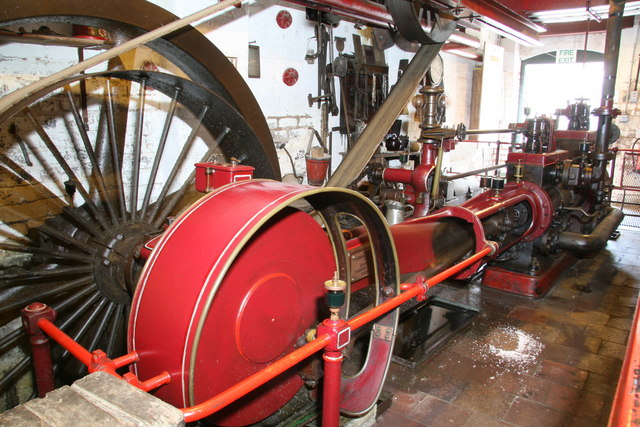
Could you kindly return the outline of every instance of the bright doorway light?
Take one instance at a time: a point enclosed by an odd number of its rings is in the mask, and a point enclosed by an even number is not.
[[[557,109],[561,109],[581,99],[593,109],[597,108],[600,104],[603,76],[603,62],[588,62],[586,63],[565,63],[527,64],[524,69],[521,105],[522,107],[519,116],[523,117],[523,108],[529,107],[530,111],[529,117],[545,115],[553,118]],[[567,119],[560,117],[559,129],[567,129]],[[598,121],[591,119],[591,129],[595,129]]]

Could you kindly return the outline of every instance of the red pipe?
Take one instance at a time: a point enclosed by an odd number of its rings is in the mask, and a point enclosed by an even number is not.
[[[114,363],[116,368],[118,368],[135,363],[139,361],[139,356],[137,352],[134,351],[132,352],[124,355],[113,360]]]
[[[416,283],[406,291],[395,297],[375,307],[370,310],[347,321],[350,327],[354,330],[359,328],[403,304],[411,299],[427,292],[429,288],[456,274],[465,268],[479,260],[495,250],[491,247],[487,247],[463,261],[449,268],[421,283]]]
[[[185,422],[193,422],[207,417],[220,410],[259,387],[283,372],[322,349],[327,348],[323,357],[325,361],[325,384],[323,406],[323,415],[326,421],[325,426],[338,426],[339,420],[340,383],[342,352],[336,347],[326,348],[334,341],[329,333],[325,333],[308,343],[214,397],[197,405],[181,409],[184,415]],[[425,281],[420,280],[409,288],[406,284],[400,286],[408,290],[345,323],[354,330],[398,307],[415,296],[424,296],[429,288],[454,275],[483,257],[493,252],[494,247],[487,247],[472,256]],[[38,327],[89,368],[90,372],[95,365],[92,354],[62,331],[46,318],[39,318],[36,322]],[[131,374],[125,374],[125,380],[147,391],[170,381],[170,374],[164,373],[145,382],[140,382]],[[115,371],[111,372],[108,365],[118,367],[138,361],[138,354],[134,352],[111,361],[104,355],[106,371],[119,377]]]
[[[345,17],[351,19],[365,22],[383,27],[393,26],[395,24],[391,15],[384,5],[366,0],[316,0],[312,1],[298,0],[287,0],[290,2],[326,12],[334,13]],[[449,38],[449,41],[462,44],[474,48],[479,48],[481,44],[479,39],[468,35],[456,29]]]
[[[68,351],[88,368],[89,373],[100,371],[106,372],[118,378],[123,379],[132,385],[146,392],[148,392],[164,384],[170,383],[171,379],[170,374],[166,371],[146,381],[141,381],[132,373],[128,373],[121,377],[116,371],[117,369],[139,361],[139,356],[137,352],[132,352],[115,359],[109,359],[105,353],[100,350],[96,350],[92,353],[87,350],[58,328],[52,321],[47,318],[39,318],[36,323],[37,326],[60,345]]]
[[[330,318],[323,321],[317,328],[317,334],[323,335],[328,334],[331,338],[324,348],[323,358],[324,362],[324,372],[322,388],[323,393],[322,400],[322,427],[339,427],[340,421],[341,381],[341,370],[343,359],[343,348],[349,343],[351,335],[351,330],[348,324],[344,319],[340,319],[337,311],[332,311]]]
[[[220,410],[259,387],[296,364],[324,348],[331,340],[329,334],[322,334],[317,338],[235,385],[208,400],[194,406],[181,409],[184,414],[185,422],[193,422],[207,417]],[[369,311],[349,320],[347,324],[354,330],[398,307],[412,298],[426,293],[429,288],[454,275],[492,252],[495,248],[487,247],[461,262],[445,270],[422,283],[417,283],[407,291],[375,307]],[[333,370],[335,365],[328,367]]]
[[[50,337],[67,350],[77,359],[86,366],[90,366],[92,362],[92,354],[53,324],[52,322],[45,318],[42,318],[37,321],[37,325]]]
[[[194,406],[181,409],[184,414],[185,422],[193,422],[207,417],[220,410],[252,391],[259,387],[296,364],[322,349],[332,340],[328,334],[323,334],[312,341],[278,360],[272,364],[208,400]]]
[[[181,409],[184,414],[185,422],[193,422],[207,417],[220,410],[259,387],[296,364],[327,346],[331,341],[329,334],[322,334],[317,338],[235,385],[206,401],[194,406]],[[405,292],[348,321],[347,324],[354,330],[387,313],[414,297],[425,294],[429,288],[452,276],[494,251],[494,247],[487,247],[468,258],[421,283],[417,283]],[[333,370],[336,365],[330,365],[328,369]],[[333,399],[328,404],[333,405]],[[335,378],[328,380],[334,382]],[[327,404],[323,400],[323,405]]]

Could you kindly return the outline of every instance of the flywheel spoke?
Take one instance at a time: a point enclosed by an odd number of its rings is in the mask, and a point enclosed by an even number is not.
[[[240,144],[255,137],[245,121],[224,98],[191,82],[167,74],[137,71],[122,71],[78,76],[56,84],[24,105],[16,106],[12,147],[0,149],[0,171],[28,193],[24,195],[12,194],[0,208],[0,252],[7,260],[0,257],[0,325],[7,332],[0,334],[0,363],[11,354],[8,374],[0,379],[0,393],[18,382],[31,367],[25,333],[19,326],[19,310],[37,300],[49,305],[58,313],[56,325],[89,350],[102,349],[112,358],[124,353],[130,300],[144,262],[139,256],[141,247],[152,237],[162,232],[170,216],[178,213],[194,199],[195,163],[210,161],[213,157],[251,159],[252,152],[242,153]],[[52,354],[58,383],[68,383],[87,372],[68,352],[54,345]],[[67,106],[57,111],[40,100]]]

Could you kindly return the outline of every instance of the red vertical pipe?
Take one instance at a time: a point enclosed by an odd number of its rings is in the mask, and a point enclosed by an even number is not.
[[[52,360],[49,339],[38,326],[38,320],[43,319],[54,321],[56,316],[55,310],[42,303],[35,302],[29,305],[21,311],[23,326],[26,331],[30,336],[30,342],[35,379],[38,396],[42,398],[55,387]]]
[[[324,365],[323,390],[322,411],[322,427],[338,427],[340,416],[340,397],[341,368],[343,359],[343,355],[341,351],[333,351],[326,349],[323,355]]]

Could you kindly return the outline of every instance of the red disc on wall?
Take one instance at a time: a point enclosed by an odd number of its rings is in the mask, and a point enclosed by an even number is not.
[[[299,75],[296,69],[290,67],[286,69],[283,73],[282,79],[284,83],[288,86],[293,86],[298,81]]]
[[[277,15],[276,19],[277,23],[280,28],[285,29],[291,26],[292,22],[292,18],[291,14],[287,11],[285,10],[281,10]]]

